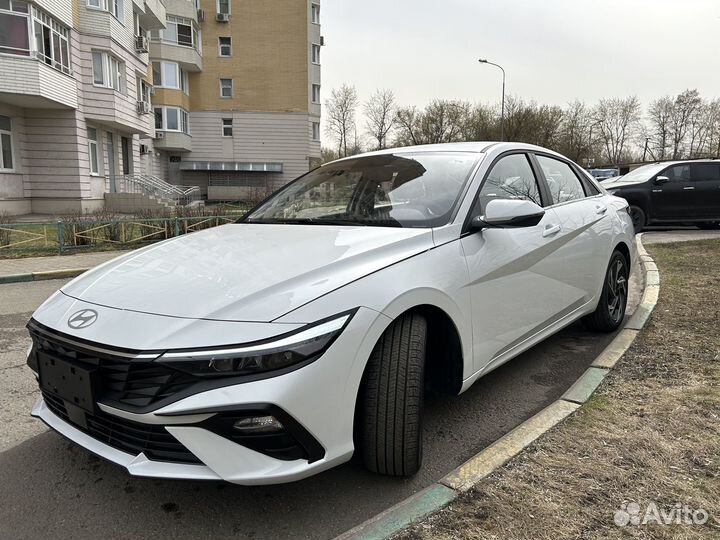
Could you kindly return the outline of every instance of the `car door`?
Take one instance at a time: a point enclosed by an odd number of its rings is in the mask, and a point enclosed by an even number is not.
[[[696,187],[691,178],[690,163],[672,165],[657,175],[650,187],[651,213],[651,219],[670,221],[686,219],[694,219],[698,217],[697,210],[699,203]],[[661,180],[664,176],[668,181]]]
[[[471,298],[473,334],[473,352],[476,371],[483,369],[491,362],[503,356],[512,356],[512,351],[558,317],[565,307],[564,285],[555,278],[562,271],[561,262],[553,256],[553,240],[560,231],[555,213],[550,209],[536,226],[516,228],[490,228],[463,236],[461,242],[469,273],[468,291]],[[469,218],[482,214],[487,203],[494,199],[527,199],[544,206],[538,181],[530,159],[526,153],[516,153],[503,156],[491,166],[478,193]]]
[[[694,193],[695,200],[697,205],[694,209],[697,217],[718,220],[720,219],[720,163],[716,162],[704,162],[690,164],[690,172]]]
[[[555,279],[562,284],[563,297],[565,310],[569,314],[582,308],[593,301],[600,292],[611,252],[613,236],[613,228],[605,198],[588,182],[582,180],[571,164],[556,157],[535,153],[535,158],[548,189],[552,205],[551,209],[555,212],[561,229],[555,240],[555,250],[553,255],[559,263],[560,271],[555,275]]]

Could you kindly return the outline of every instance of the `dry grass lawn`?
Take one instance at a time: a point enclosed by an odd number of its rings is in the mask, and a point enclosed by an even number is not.
[[[597,393],[582,409],[447,509],[398,536],[401,540],[500,539],[516,540],[615,539],[623,538],[692,539],[720,539],[720,241],[704,241],[649,246],[662,274],[660,299],[651,321]],[[616,526],[614,516],[622,504],[639,503],[642,518],[650,502],[669,512],[678,503],[709,512],[710,518],[705,525],[684,524]]]

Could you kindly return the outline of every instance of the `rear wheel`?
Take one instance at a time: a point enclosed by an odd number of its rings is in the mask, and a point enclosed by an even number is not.
[[[630,206],[628,210],[630,216],[633,224],[634,230],[636,234],[642,232],[642,231],[646,224],[646,215],[644,211],[639,207],[635,206]]]
[[[720,222],[706,222],[698,225],[699,228],[705,230],[716,230],[720,229]]]
[[[422,415],[427,322],[425,318],[417,314],[407,314],[396,320],[385,332],[373,350],[364,376],[361,412],[362,416],[362,435],[361,440],[363,460],[366,468],[379,474],[395,476],[411,476],[419,470],[422,459]]]
[[[627,305],[629,285],[629,265],[624,255],[618,251],[614,251],[608,267],[599,303],[595,311],[583,319],[584,324],[591,330],[602,332],[614,332],[622,323],[624,318]]]

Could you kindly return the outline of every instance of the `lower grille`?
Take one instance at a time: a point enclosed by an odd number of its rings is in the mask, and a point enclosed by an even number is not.
[[[76,425],[69,417],[64,401],[44,391],[43,397],[47,406],[54,414],[81,431],[100,442],[119,450],[135,455],[143,453],[151,460],[189,464],[201,464],[200,460],[171,435],[162,426],[138,423],[99,411],[95,414],[85,413],[87,427]]]

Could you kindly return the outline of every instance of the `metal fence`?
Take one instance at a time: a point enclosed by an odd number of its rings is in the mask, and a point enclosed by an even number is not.
[[[24,223],[0,224],[0,256],[31,251],[36,252],[56,252],[77,251],[97,249],[114,249],[132,248],[213,227],[235,222],[239,219],[239,215],[172,217],[166,218],[140,218],[96,221],[82,218],[69,219],[52,223]]]

